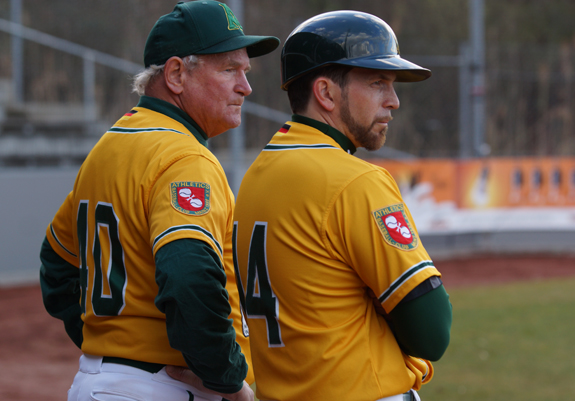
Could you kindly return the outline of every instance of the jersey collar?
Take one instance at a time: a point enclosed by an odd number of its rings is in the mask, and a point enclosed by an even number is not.
[[[207,135],[191,117],[178,107],[170,103],[160,99],[143,95],[145,96],[141,96],[137,106],[149,109],[165,115],[179,122],[185,126],[203,146],[207,147]]]
[[[356,148],[350,139],[338,130],[326,124],[311,118],[296,114],[292,114],[292,121],[310,126],[320,131],[334,140],[340,145],[343,150],[350,154],[354,154],[356,152]]]

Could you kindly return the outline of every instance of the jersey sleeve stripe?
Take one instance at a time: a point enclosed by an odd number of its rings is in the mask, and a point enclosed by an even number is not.
[[[67,253],[75,258],[77,258],[77,255],[72,252],[65,247],[60,241],[57,236],[53,228],[52,224],[50,224],[50,231],[53,237],[60,247]]]
[[[429,367],[425,362],[424,360],[420,359],[421,362],[426,364],[426,371],[424,375],[423,373],[422,379],[422,383],[426,379],[429,373]]]
[[[221,258],[223,258],[223,249],[221,245],[210,232],[200,226],[196,225],[183,225],[179,226],[175,226],[168,229],[163,232],[157,236],[154,240],[152,247],[155,252],[155,247],[160,240],[165,237],[172,233],[182,231],[193,231],[200,232],[211,240],[217,249]]]
[[[432,261],[423,261],[413,266],[407,270],[397,279],[393,282],[389,288],[378,297],[379,301],[383,303],[398,289],[413,276],[422,270],[428,268],[435,268],[435,267]]]
[[[290,150],[313,149],[340,149],[330,144],[315,144],[309,145],[303,144],[287,145],[283,145],[269,144],[264,147],[263,151],[277,151]]]
[[[168,128],[159,127],[139,128],[112,127],[107,131],[112,133],[133,134],[158,131],[167,131],[177,133],[183,135],[189,136],[189,134],[176,130]]]

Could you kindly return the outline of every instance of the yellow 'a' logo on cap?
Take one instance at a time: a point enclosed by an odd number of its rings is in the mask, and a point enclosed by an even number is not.
[[[239,30],[243,31],[243,29],[241,25],[235,16],[230,8],[225,4],[220,4],[218,5],[222,6],[225,12],[227,18],[228,24],[228,29],[231,30]]]

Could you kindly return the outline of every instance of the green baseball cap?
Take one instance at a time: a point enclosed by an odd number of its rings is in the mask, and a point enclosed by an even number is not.
[[[209,54],[224,53],[246,47],[249,58],[265,55],[276,49],[280,42],[278,38],[271,36],[249,36],[244,34],[243,29],[231,10],[226,4],[212,0],[198,0],[186,2],[178,2],[172,12],[159,18],[153,27],[147,39],[144,52],[144,63],[146,68],[152,65],[162,65],[172,56],[184,57],[194,54]]]

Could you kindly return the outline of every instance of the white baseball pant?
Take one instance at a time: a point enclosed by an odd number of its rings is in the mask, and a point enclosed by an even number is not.
[[[403,394],[387,397],[381,399],[375,400],[378,401],[421,401],[421,400],[418,394],[415,390],[411,390],[408,392]]]
[[[68,392],[68,401],[192,401],[222,401],[221,397],[211,394],[204,393],[193,387],[173,379],[165,372],[165,368],[154,374],[134,367],[112,363],[103,363],[101,357],[84,354],[80,357],[79,370],[75,377],[72,385]]]

